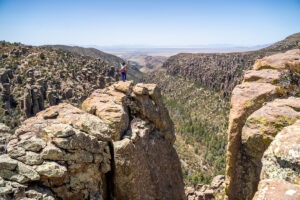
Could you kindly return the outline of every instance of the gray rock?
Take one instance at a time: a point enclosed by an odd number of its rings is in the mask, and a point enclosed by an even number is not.
[[[40,179],[40,177],[38,173],[30,166],[26,165],[21,162],[18,162],[18,170],[17,168],[18,173],[25,176],[31,180],[32,181],[36,181]]]
[[[18,162],[15,160],[11,158],[6,154],[2,155],[0,155],[0,170],[4,169],[9,170],[14,170],[17,166]]]
[[[43,164],[36,167],[36,170],[41,176],[45,176],[51,178],[58,178],[62,177],[66,174],[67,170],[65,166],[62,166],[58,164],[55,162],[49,162],[45,161]]]
[[[17,172],[12,171],[4,169],[3,169],[1,170],[0,171],[0,177],[1,177],[6,180],[14,181],[20,183],[24,183],[28,181],[29,179],[26,177],[17,173]]]
[[[21,141],[18,145],[18,146],[23,148],[28,151],[38,152],[43,148],[46,146],[46,142],[41,139],[40,139],[36,137],[31,137],[30,139]]]
[[[18,157],[16,159],[24,163],[24,164],[31,165],[38,165],[43,163],[43,160],[40,154],[38,153],[33,152],[29,151],[28,150],[25,154],[25,155]]]
[[[220,187],[225,181],[225,176],[223,175],[217,175],[219,176],[215,176],[212,181],[210,185],[210,186],[212,189],[216,189]]]

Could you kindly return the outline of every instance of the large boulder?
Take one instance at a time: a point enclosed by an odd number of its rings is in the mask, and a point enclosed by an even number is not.
[[[263,154],[279,131],[280,131],[286,126],[293,124],[300,116],[299,110],[300,104],[299,91],[299,78],[298,74],[300,70],[300,50],[296,49],[286,52],[270,56],[256,61],[252,70],[245,72],[244,82],[234,89],[232,93],[230,114],[229,121],[226,172],[226,193],[228,198],[233,200],[238,199],[252,199],[257,189],[262,166],[261,161]]]

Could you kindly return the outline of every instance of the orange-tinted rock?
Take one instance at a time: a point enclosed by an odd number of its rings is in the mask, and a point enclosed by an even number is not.
[[[83,102],[82,107],[86,111],[95,115],[107,123],[112,131],[113,135],[114,169],[114,194],[116,199],[134,199],[132,200],[144,199],[148,200],[155,199],[184,199],[184,186],[179,159],[173,145],[175,138],[173,124],[165,107],[159,90],[155,84],[141,84],[133,85],[129,82],[119,82],[109,87],[102,90],[96,90],[88,99]]]
[[[300,106],[300,102],[299,98],[288,97],[298,93],[297,78],[296,74],[300,68],[299,62],[300,58],[299,50],[291,50],[291,51],[270,56],[257,61],[252,70],[245,73],[244,82],[240,85],[236,86],[232,93],[228,135],[227,157],[226,170],[226,192],[229,199],[252,199],[258,185],[260,173],[262,167],[261,160],[263,154],[279,131],[286,126],[293,124],[300,116],[299,110]],[[286,99],[276,99],[283,96]]]
[[[261,181],[259,184],[258,190],[255,195],[253,199],[254,200],[295,200],[300,199],[300,185],[294,184],[292,184],[286,181],[275,179],[268,179]]]
[[[277,54],[262,58],[263,59],[258,59],[255,63],[253,67],[254,70],[268,69],[272,69],[281,70],[290,69],[294,71],[300,71],[300,62],[299,58],[300,54],[300,50],[299,49],[295,49],[286,52]]]

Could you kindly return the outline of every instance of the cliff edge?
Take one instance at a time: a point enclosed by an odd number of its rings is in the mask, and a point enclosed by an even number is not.
[[[82,104],[82,110],[66,103],[51,107],[24,121],[14,134],[6,134],[8,143],[3,149],[8,150],[0,156],[0,197],[6,199],[18,199],[22,198],[33,199],[147,199],[185,199],[184,188],[179,159],[173,145],[175,138],[173,124],[166,109],[163,104],[159,89],[154,84],[139,84],[135,85],[131,82],[118,82],[104,89],[95,90]]]
[[[226,191],[227,197],[231,200],[240,199],[252,199],[255,194],[255,199],[298,199],[300,194],[299,178],[300,164],[299,147],[298,149],[300,134],[299,130],[300,108],[300,50],[297,49],[258,59],[255,63],[252,70],[246,71],[242,84],[236,86],[232,93],[230,114],[229,121],[227,154],[226,173]]]

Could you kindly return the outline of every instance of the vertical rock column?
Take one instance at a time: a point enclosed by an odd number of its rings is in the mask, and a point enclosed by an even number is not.
[[[226,174],[226,194],[230,200],[241,199],[252,199],[257,187],[261,165],[260,162],[261,157],[270,143],[270,137],[252,137],[250,128],[254,121],[248,118],[251,114],[260,109],[267,102],[273,101],[276,97],[287,97],[299,93],[299,86],[293,84],[293,73],[300,72],[300,54],[299,50],[292,50],[285,53],[278,54],[261,59],[256,61],[252,70],[246,72],[243,83],[237,86],[233,91],[231,101],[231,107],[229,120],[228,139],[227,153]],[[255,154],[254,150],[256,144],[263,143],[263,138],[268,138],[261,149]],[[290,103],[288,102],[283,102],[281,107]],[[249,148],[253,144],[254,149]]]
[[[119,82],[109,87],[102,90],[97,90],[86,100],[82,103],[82,108],[88,112],[94,114],[107,123],[112,130],[113,142],[114,167],[113,172],[114,189],[113,194],[115,199],[134,200],[143,199],[147,200],[162,199],[185,199],[183,179],[179,159],[173,146],[175,139],[173,123],[170,118],[167,110],[162,103],[162,98],[159,89],[153,84],[141,84],[133,85],[132,82]]]

